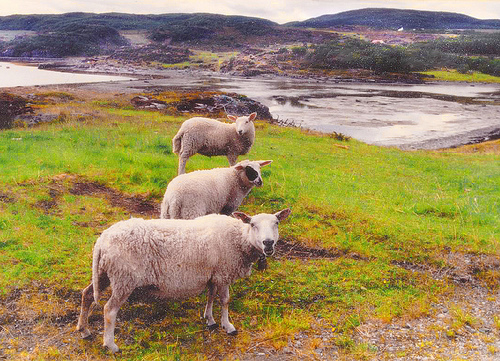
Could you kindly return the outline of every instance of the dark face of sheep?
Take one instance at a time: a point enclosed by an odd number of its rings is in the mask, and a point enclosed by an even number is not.
[[[235,165],[235,168],[239,171],[245,172],[243,177],[246,178],[249,184],[253,186],[261,187],[263,185],[263,181],[261,175],[261,167],[262,167],[271,163],[271,160],[263,161],[251,161],[245,160]]]
[[[274,214],[267,214],[263,213],[251,217],[242,212],[234,212],[233,216],[241,220],[245,223],[250,224],[251,227],[250,232],[250,242],[266,256],[272,256],[275,252],[275,245],[279,238],[278,227],[279,223],[290,215],[291,210],[288,208]]]
[[[249,181],[254,184],[258,187],[262,186],[263,183],[260,172],[260,166],[258,170],[251,166],[246,166],[245,169],[245,174]]]

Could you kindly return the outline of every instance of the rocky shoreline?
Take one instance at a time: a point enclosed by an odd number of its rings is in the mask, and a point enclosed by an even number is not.
[[[216,77],[220,75],[228,75],[208,69],[195,69],[191,68],[179,69],[166,69],[160,65],[152,66],[148,63],[139,63],[102,57],[95,58],[78,58],[60,59],[31,64],[43,69],[75,73],[127,76],[134,79],[129,81],[108,82],[66,85],[71,88],[77,88],[99,93],[117,93],[138,94],[156,89],[165,89],[176,90],[184,86],[185,80],[199,75]],[[179,106],[179,111],[188,111],[195,108],[202,110],[207,114],[217,116],[220,110],[230,106],[231,111],[242,113],[246,111],[259,111],[261,119],[273,120],[273,116],[267,107],[251,99],[244,99],[246,94],[232,94],[229,98],[193,99],[185,104]],[[406,150],[455,148],[462,145],[479,143],[500,138],[500,125],[496,127],[488,126],[480,129],[451,136],[436,136],[436,138],[405,145],[398,146],[398,148]],[[388,77],[377,79],[359,76],[360,74],[351,71],[352,78],[327,77],[323,74],[282,74],[266,73],[252,76],[251,79],[277,79],[292,80],[308,84],[312,82],[350,84],[354,83],[385,84],[391,83],[404,84],[419,84],[423,81],[417,77],[412,79]],[[153,106],[162,105],[149,96],[143,99],[137,98],[137,104],[145,108]],[[217,90],[217,86],[206,83],[199,85],[198,91],[212,91]],[[37,115],[32,124],[52,118]],[[168,83],[168,86],[158,85]],[[247,79],[251,77],[241,77]],[[230,76],[239,76],[235,74]]]

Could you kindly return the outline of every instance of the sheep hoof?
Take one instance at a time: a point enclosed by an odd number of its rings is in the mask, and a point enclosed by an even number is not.
[[[91,334],[90,330],[86,328],[82,329],[77,331],[81,332],[80,333],[80,335],[82,339],[86,339],[90,338]]]
[[[231,336],[235,336],[239,333],[238,332],[237,330],[232,330],[234,331],[227,333]]]
[[[107,347],[110,352],[114,354],[117,353],[121,353],[121,351],[118,346],[114,343],[110,345],[105,345],[103,346]]]
[[[217,323],[213,323],[215,324],[207,325],[208,330],[212,331],[216,330],[219,326]]]

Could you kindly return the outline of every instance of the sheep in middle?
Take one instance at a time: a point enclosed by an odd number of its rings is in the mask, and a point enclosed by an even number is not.
[[[168,185],[161,206],[160,219],[190,219],[214,213],[229,215],[239,207],[242,201],[249,193],[254,186],[261,187],[263,183],[261,175],[261,167],[271,164],[272,160],[258,161],[244,160],[231,167],[200,170],[176,176]]]
[[[181,126],[178,132],[172,140],[173,152],[179,155],[179,159],[178,174],[184,174],[187,160],[192,156],[197,153],[207,156],[218,156],[222,155],[226,156],[231,166],[236,164],[238,156],[247,154],[250,150],[255,140],[255,128],[253,121],[258,114],[254,112],[248,116],[237,117],[232,115],[228,115],[229,119],[236,122],[232,124],[224,123],[210,118],[197,117],[186,120]]]

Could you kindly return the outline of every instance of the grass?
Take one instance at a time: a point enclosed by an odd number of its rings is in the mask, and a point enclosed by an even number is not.
[[[272,259],[266,272],[256,272],[232,286],[231,319],[240,332],[237,338],[228,338],[221,330],[210,334],[199,319],[204,296],[181,302],[127,303],[120,311],[117,340],[123,351],[120,359],[178,359],[233,358],[262,349],[269,351],[282,350],[300,334],[309,334],[309,341],[301,352],[312,356],[316,348],[339,350],[356,358],[364,358],[376,351],[368,345],[357,344],[354,337],[357,327],[373,318],[387,323],[399,318],[415,318],[429,313],[431,304],[453,287],[446,279],[435,280],[430,273],[414,272],[399,266],[404,262],[434,269],[446,268],[443,253],[498,254],[500,226],[500,163],[496,153],[409,152],[367,145],[354,140],[345,141],[299,130],[257,123],[257,140],[249,156],[253,159],[272,159],[274,163],[263,169],[264,187],[254,189],[240,209],[249,213],[272,212],[290,206],[294,213],[280,228],[281,238],[287,242],[327,251],[333,256],[313,259],[287,258]],[[136,197],[159,204],[168,181],[176,175],[177,157],[171,151],[171,140],[184,118],[173,117],[150,111],[138,111],[117,103],[84,102],[80,100],[64,105],[65,122],[44,125],[37,128],[0,131],[0,250],[0,319],[7,320],[13,303],[19,306],[16,318],[35,320],[29,331],[36,336],[36,349],[29,352],[22,348],[30,341],[18,335],[0,343],[0,353],[14,358],[41,359],[99,359],[107,357],[101,346],[102,308],[97,309],[91,325],[96,336],[92,341],[78,341],[74,331],[79,304],[79,293],[91,279],[91,247],[100,233],[118,220],[141,215],[99,193],[83,194],[74,191],[76,183],[97,183],[124,197]],[[195,156],[188,161],[187,171],[228,165],[226,158]],[[92,113],[94,118],[80,121],[71,113]],[[333,335],[329,342],[321,342],[325,329]],[[13,322],[4,322],[5,328],[15,335]],[[48,341],[62,337],[73,339],[71,343]],[[54,321],[59,318],[68,320],[58,328]],[[468,321],[457,310],[456,319]],[[16,298],[16,290],[22,290],[24,297]]]
[[[490,83],[500,83],[500,77],[498,77],[478,72],[462,73],[455,70],[437,70],[433,71],[420,72],[425,75],[432,76],[431,80],[443,81],[458,82],[467,82]]]
[[[216,71],[219,71],[222,64],[238,54],[238,52],[218,52],[216,53],[208,51],[194,51],[194,54],[189,56],[189,60],[181,63],[169,64],[162,64],[163,68],[177,69],[181,69],[193,67],[195,68],[204,67],[209,67]]]

